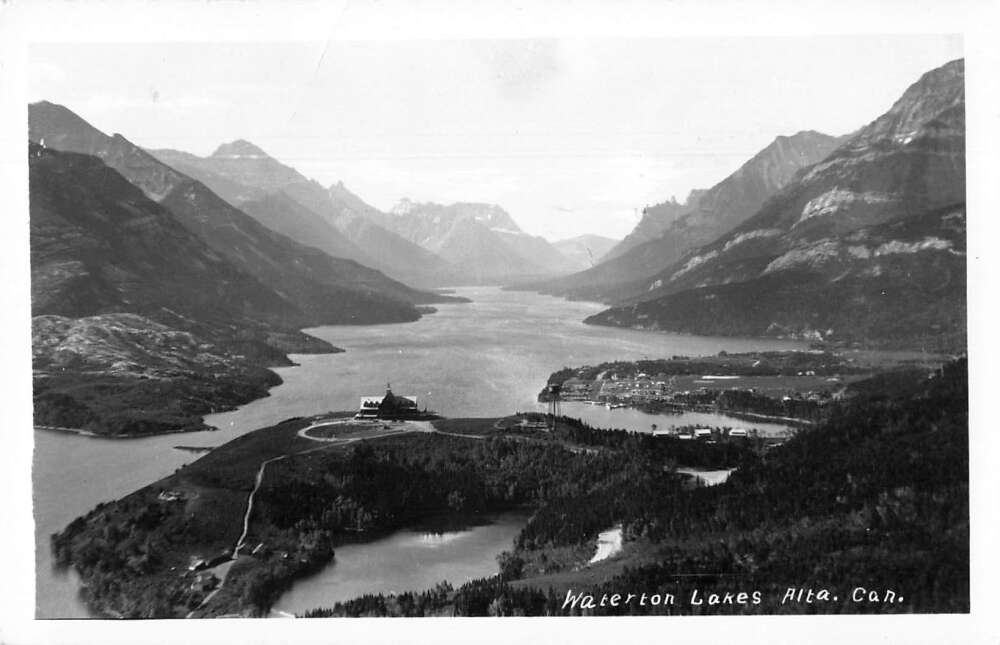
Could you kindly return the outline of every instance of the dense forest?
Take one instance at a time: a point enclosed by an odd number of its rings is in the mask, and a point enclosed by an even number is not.
[[[186,572],[192,557],[219,554],[235,544],[247,495],[260,462],[292,447],[311,444],[294,434],[307,420],[291,420],[237,439],[160,482],[113,503],[100,506],[52,538],[58,562],[77,567],[87,585],[85,593],[92,606],[109,615],[136,617],[179,616],[196,609],[201,616],[237,613],[262,616],[291,581],[330,561],[337,543],[366,540],[432,515],[449,514],[460,517],[517,507],[537,509],[518,539],[522,552],[592,543],[598,532],[649,504],[647,497],[682,489],[687,480],[664,469],[665,460],[690,456],[700,464],[735,463],[742,451],[705,444],[701,458],[680,442],[666,442],[654,451],[648,439],[610,432],[608,438],[578,422],[561,424],[556,434],[498,433],[477,438],[425,433],[382,437],[328,450],[317,450],[269,464],[256,498],[247,544],[253,556],[240,558],[230,569],[224,589],[203,607],[205,595]],[[519,554],[506,560],[508,574],[521,573],[525,566]],[[190,491],[182,501],[163,501],[159,494],[169,490]]]
[[[52,539],[58,562],[75,566],[85,582],[88,601],[105,614],[132,617],[262,615],[295,579],[331,561],[338,544],[369,539],[432,516],[468,517],[514,507],[533,509],[532,515],[507,552],[498,557],[498,575],[462,585],[388,597],[370,596],[316,611],[312,615],[488,615],[608,613],[968,611],[969,596],[968,442],[966,364],[962,359],[931,374],[895,373],[858,386],[858,397],[833,405],[823,422],[801,430],[781,446],[769,447],[754,438],[712,443],[593,428],[575,419],[559,418],[551,433],[487,420],[438,421],[443,433],[399,434],[321,449],[296,433],[312,421],[299,418],[240,437],[163,480],[79,518]],[[637,590],[687,597],[694,588],[703,594],[759,591],[762,603],[713,607],[684,604],[564,609],[567,591],[608,594]],[[258,492],[244,554],[232,565],[223,589],[211,598],[187,565],[196,557],[223,557],[238,537],[246,495],[263,460],[298,452],[269,464]],[[599,578],[588,577],[598,532],[621,525],[624,542],[623,555],[595,566]],[[830,588],[838,600],[805,604],[779,602],[787,587]],[[735,470],[724,484],[707,487],[673,471],[679,466]],[[852,602],[849,587],[898,590],[900,599],[889,605]]]
[[[509,568],[492,578],[470,582],[451,592],[390,597],[368,596],[309,613],[313,616],[438,615],[531,615],[673,613],[810,613],[965,612],[969,611],[968,400],[966,361],[961,358],[924,379],[911,373],[882,378],[866,395],[840,405],[824,424],[800,432],[786,444],[755,459],[746,459],[724,485],[644,495],[644,484],[631,490],[643,503],[618,508],[628,541],[656,545],[656,556],[640,566],[627,567],[608,581],[580,590],[547,576],[522,577]],[[675,594],[677,604],[564,608],[567,591],[588,593],[597,598],[625,592]],[[695,604],[690,601],[695,590],[702,599],[712,594],[759,592],[760,603]],[[813,602],[782,601],[789,588],[830,589],[827,599]],[[526,527],[511,558],[530,551],[535,545]]]
[[[400,527],[427,516],[443,513],[475,514],[517,507],[537,509],[516,541],[525,550],[590,543],[600,531],[650,502],[645,494],[636,494],[640,486],[651,495],[682,488],[683,478],[664,471],[663,463],[636,443],[626,450],[575,450],[550,437],[493,436],[479,440],[443,435],[410,435],[363,443],[345,452],[319,452],[274,464],[261,487],[250,541],[267,545],[314,539],[317,535],[372,534]],[[278,579],[260,583],[253,595],[258,612],[266,611],[285,585]],[[524,563],[516,556],[502,564],[510,575],[520,575]]]

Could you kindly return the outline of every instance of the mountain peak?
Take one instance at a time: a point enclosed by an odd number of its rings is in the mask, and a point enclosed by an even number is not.
[[[81,117],[65,106],[45,100],[29,104],[29,139],[37,141],[42,134],[47,132],[51,135],[58,132],[64,136],[95,138],[104,137],[102,133]]]
[[[243,139],[238,139],[232,142],[220,145],[211,156],[215,158],[269,158],[269,155],[256,145]]]
[[[911,85],[886,113],[861,130],[850,143],[852,146],[867,145],[876,140],[883,139],[891,139],[897,141],[908,141],[920,128],[946,111],[952,108],[964,107],[964,59],[956,59],[927,72]]]
[[[391,209],[391,214],[399,216],[414,216],[422,218],[437,218],[438,222],[442,221],[455,222],[475,222],[493,230],[523,235],[523,232],[507,211],[500,206],[495,204],[472,202],[458,202],[447,205],[431,202],[417,203],[407,198],[403,198]]]
[[[829,139],[831,136],[814,130],[801,130],[791,135],[779,135],[775,138],[774,142],[793,141],[807,141],[817,139]]]
[[[837,142],[838,138],[813,130],[802,130],[790,135],[779,135],[763,150],[758,155],[762,155],[766,152],[790,146],[797,148],[816,146],[820,146],[827,147],[833,145]]]

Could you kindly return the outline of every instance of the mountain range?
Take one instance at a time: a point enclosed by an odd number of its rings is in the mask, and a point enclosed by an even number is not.
[[[569,260],[543,238],[526,235],[507,213],[496,205],[461,203],[448,205],[416,204],[404,199],[389,214],[378,210],[339,182],[327,188],[283,164],[250,142],[240,140],[221,146],[207,158],[169,149],[149,150],[154,157],[202,181],[230,203],[266,225],[298,241],[378,269],[406,283],[427,287],[468,284],[497,284],[515,279],[569,273],[582,267]]]
[[[589,323],[708,334],[771,335],[855,344],[965,351],[965,167],[964,62],[958,59],[923,75],[882,115],[846,139],[821,161],[803,168],[752,215],[712,241],[690,250],[656,273],[636,277],[622,289],[626,302],[589,318]]]
[[[543,238],[526,234],[505,210],[496,205],[476,203],[457,203],[446,205],[431,203],[417,203],[403,199],[388,213],[379,216],[378,221],[381,225],[449,262],[458,273],[477,283],[490,284],[535,275],[548,275],[571,272],[577,267],[549,242]]]
[[[36,423],[86,429],[99,433],[131,434],[202,428],[200,415],[263,396],[279,379],[263,367],[290,363],[285,353],[328,352],[336,348],[297,330],[313,325],[401,322],[419,319],[422,305],[455,299],[409,287],[359,263],[301,244],[267,227],[216,195],[204,184],[159,161],[121,135],[106,135],[66,108],[45,101],[29,106],[29,140],[33,333]]]
[[[114,434],[133,434],[202,428],[200,415],[260,397],[279,380],[265,366],[290,364],[286,353],[337,351],[331,345],[298,331],[304,327],[328,324],[366,324],[417,320],[431,302],[459,302],[463,299],[413,288],[372,267],[381,267],[412,282],[429,285],[496,282],[511,276],[542,275],[573,266],[543,239],[528,236],[497,206],[475,205],[503,216],[488,227],[465,215],[471,204],[440,207],[457,214],[448,230],[436,232],[437,244],[422,244],[403,236],[427,219],[379,212],[339,183],[326,189],[242,139],[222,146],[207,158],[171,150],[145,151],[120,134],[106,135],[64,106],[43,101],[29,106],[33,331],[37,423]],[[509,267],[487,261],[487,251],[509,261]],[[460,255],[461,247],[485,252]],[[474,270],[477,260],[489,271]]]
[[[379,211],[339,183],[326,188],[242,139],[222,146],[207,158],[169,150],[144,151],[120,134],[104,134],[63,106],[42,102],[29,106],[29,147],[33,345],[36,423],[122,435],[202,428],[201,415],[263,396],[279,379],[265,367],[290,363],[286,353],[338,351],[299,330],[306,326],[413,321],[426,311],[425,305],[457,299],[408,285],[520,283],[518,287],[614,304],[585,322],[659,331],[798,338],[850,346],[964,352],[966,267],[964,63],[958,59],[920,77],[885,113],[852,134],[838,138],[811,131],[780,137],[715,186],[646,209],[636,229],[621,242],[589,235],[553,244],[524,232],[506,210],[492,204],[401,202],[389,212]]]
[[[653,275],[670,266],[690,250],[710,242],[754,214],[768,198],[789,182],[798,170],[822,159],[838,145],[838,138],[811,131],[803,131],[791,136],[780,136],[730,175],[710,189],[692,191],[683,205],[672,200],[646,209],[636,228],[597,265],[583,272],[534,284],[528,287],[547,293],[575,298],[613,302],[629,296],[640,296],[647,284],[631,284],[637,279]]]
[[[266,395],[267,388],[281,381],[262,365],[290,364],[283,352],[334,351],[331,345],[275,322],[300,315],[293,304],[229,262],[126,179],[93,156],[60,152],[33,144],[29,148],[31,275],[35,424],[76,428],[104,434],[135,434],[202,428],[201,415],[214,409],[223,409]]]
[[[32,141],[43,142],[46,147],[96,156],[144,192],[147,197],[165,207],[185,226],[240,269],[281,293],[301,312],[300,320],[288,320],[290,324],[327,324],[415,319],[418,315],[413,305],[443,300],[439,295],[412,289],[356,262],[328,255],[271,230],[215,194],[209,187],[163,163],[119,134],[107,136],[64,107],[45,102],[32,104],[29,109],[29,136]],[[386,310],[402,307],[386,320],[377,311]],[[365,308],[365,300],[371,301],[371,312]]]
[[[166,149],[149,150],[153,156],[201,181],[233,206],[243,210],[264,224],[304,244],[316,247],[336,257],[343,257],[380,270],[397,279],[420,286],[440,286],[451,281],[450,267],[440,258],[377,224],[381,213],[339,184],[326,188],[272,157],[250,142],[239,140],[221,146],[209,157],[200,157],[184,152]]]

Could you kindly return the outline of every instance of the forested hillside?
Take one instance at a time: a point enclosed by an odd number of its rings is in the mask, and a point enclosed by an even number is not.
[[[892,375],[891,396],[873,392],[840,407],[825,424],[801,432],[788,443],[757,458],[743,459],[726,484],[689,490],[647,489],[641,483],[631,490],[633,503],[622,505],[605,519],[622,522],[630,547],[647,555],[588,586],[586,572],[527,575],[509,565],[497,577],[472,582],[455,590],[435,590],[395,597],[368,596],[309,615],[533,615],[600,614],[969,612],[969,551],[967,373],[964,358],[920,380],[911,373]],[[563,607],[569,590],[599,598],[617,593],[675,594],[675,605],[638,605],[586,609]],[[560,545],[557,534],[535,532],[530,524],[504,561],[538,561],[538,552]],[[828,600],[811,603],[781,602],[789,588],[828,589]],[[747,603],[691,604],[693,589],[704,599],[710,594],[748,593]],[[605,506],[582,503],[562,518],[593,515]],[[868,590],[877,590],[879,601],[869,601]],[[866,589],[858,603],[855,588]],[[887,603],[886,589],[895,593]],[[552,517],[541,511],[535,518]],[[756,590],[761,602],[752,601]]]

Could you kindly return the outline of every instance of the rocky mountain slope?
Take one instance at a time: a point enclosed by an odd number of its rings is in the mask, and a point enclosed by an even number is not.
[[[332,223],[346,236],[367,254],[374,258],[376,265],[385,267],[391,275],[398,275],[412,284],[431,286],[456,285],[454,268],[444,259],[381,225],[378,220],[383,214],[350,191],[340,182],[325,189],[313,180],[287,185],[284,190],[294,199]]]
[[[437,294],[414,290],[354,261],[334,257],[278,234],[218,197],[205,186],[153,158],[120,135],[106,136],[63,107],[41,102],[30,107],[30,137],[43,145],[29,144],[35,416],[37,424],[76,428],[102,434],[139,434],[204,428],[200,416],[266,395],[267,388],[281,382],[266,366],[290,364],[286,354],[337,351],[330,344],[297,331],[301,327],[321,324],[408,321],[421,316],[415,304],[439,300]]]
[[[639,245],[659,237],[679,218],[692,211],[705,191],[698,189],[691,191],[683,203],[677,202],[675,198],[644,208],[640,220],[629,234],[606,254],[602,261],[607,261],[624,254]]]
[[[598,265],[589,270],[561,279],[535,285],[547,293],[612,302],[641,294],[652,280],[634,284],[670,266],[690,250],[713,240],[753,215],[768,198],[790,181],[798,170],[821,160],[838,145],[839,139],[813,131],[804,131],[791,136],[780,136],[728,177],[708,190],[693,191],[683,206],[672,201],[647,209],[635,230]]]
[[[716,240],[693,251],[641,285],[646,295],[636,301],[592,316],[591,323],[706,333],[792,336],[864,344],[964,350],[965,340],[965,168],[964,63],[958,59],[924,75],[884,114],[850,138],[824,160],[799,172],[792,181],[749,219]]]
[[[133,313],[109,313],[78,318],[50,315],[35,316],[32,321],[34,420],[35,425],[78,429],[100,435],[127,436],[206,429],[201,417],[211,412],[222,411],[267,395],[267,389],[282,382],[276,374],[247,358],[188,331],[174,328]]]
[[[496,205],[463,202],[446,205],[431,203],[416,203],[405,199],[378,220],[382,225],[448,261],[463,280],[478,283],[495,284],[526,276],[548,275],[570,272],[574,266],[555,247],[543,238],[526,234],[505,210]]]
[[[140,433],[202,428],[200,415],[258,398],[280,380],[263,366],[289,363],[284,352],[334,351],[331,345],[297,331],[287,323],[303,316],[292,302],[236,267],[177,221],[176,217],[95,157],[29,146],[30,221],[35,409],[36,424],[81,428],[102,434]]]
[[[33,313],[80,317],[108,311],[128,311],[160,317],[191,318],[207,322],[250,324],[256,322],[289,320],[300,314],[294,304],[239,269],[182,225],[167,208],[148,199],[140,190],[94,156],[54,151],[34,145],[29,148],[30,221]]]
[[[220,146],[211,156],[201,157],[174,150],[162,149],[149,151],[153,156],[203,182],[232,205],[244,210],[267,226],[272,227],[301,243],[317,247],[332,255],[354,260],[382,271],[398,280],[423,287],[443,285],[451,281],[447,262],[377,224],[380,212],[338,183],[328,189],[278,161],[250,142],[238,140]]]
[[[283,191],[265,194],[256,199],[241,202],[240,209],[268,228],[287,236],[303,244],[317,248],[334,257],[354,260],[366,266],[372,266],[377,262],[323,218],[300,204]]]

